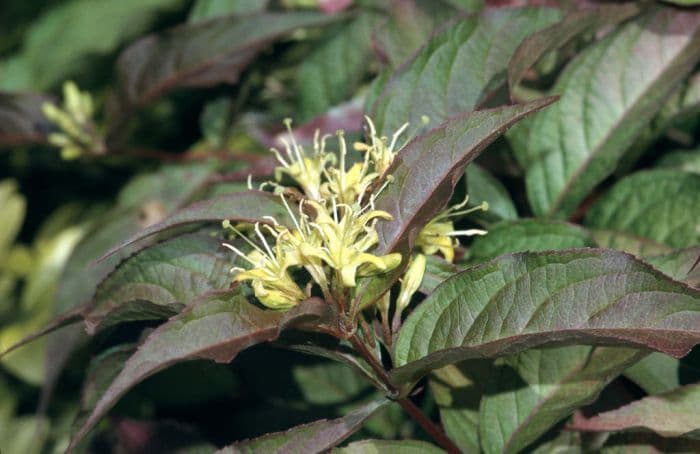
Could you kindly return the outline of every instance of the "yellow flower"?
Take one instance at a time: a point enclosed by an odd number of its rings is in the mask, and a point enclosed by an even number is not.
[[[426,257],[422,254],[417,254],[411,261],[406,272],[401,280],[401,286],[399,295],[397,299],[397,311],[401,312],[407,307],[412,297],[416,292],[418,290],[423,279],[426,267]]]
[[[415,246],[421,248],[424,254],[431,255],[440,252],[447,261],[452,262],[454,259],[454,248],[460,244],[455,237],[462,236],[486,235],[487,231],[479,229],[455,230],[453,221],[450,218],[480,210],[488,211],[488,203],[484,201],[481,205],[469,209],[461,210],[468,202],[468,195],[463,202],[450,208],[445,210],[433,219],[421,230],[416,239]]]
[[[64,101],[62,109],[49,102],[42,104],[42,111],[45,117],[62,131],[49,134],[48,140],[51,145],[61,148],[61,154],[64,159],[74,159],[86,152],[93,154],[102,154],[106,151],[104,143],[93,122],[92,117],[94,112],[93,101],[89,93],[80,91],[74,82],[68,81],[63,85]]]
[[[250,281],[255,295],[263,305],[275,309],[287,309],[293,307],[306,298],[304,293],[289,275],[288,268],[294,265],[292,255],[284,253],[279,243],[275,245],[274,253],[259,229],[259,224],[255,224],[255,232],[263,243],[265,250],[262,249],[225,221],[224,226],[234,230],[254,248],[247,255],[231,244],[224,243],[224,246],[230,249],[251,264],[253,268],[247,270],[235,267],[231,270],[240,272],[234,277],[234,282]]]
[[[387,144],[389,138],[385,137],[378,137],[375,126],[370,118],[365,115],[365,119],[370,130],[370,144],[358,142],[354,143],[354,149],[365,152],[371,159],[374,164],[374,168],[377,173],[382,174],[389,168],[396,154],[395,149],[398,139],[410,124],[406,123],[399,128],[394,134],[390,143]]]
[[[346,172],[346,162],[347,148],[343,134],[340,130],[338,133],[340,162],[338,167],[332,167],[325,172],[327,182],[322,185],[321,192],[324,198],[335,198],[339,204],[345,204],[358,207],[363,194],[380,175],[378,172],[369,172],[370,162],[370,155],[366,154],[363,162],[354,164]]]
[[[286,160],[276,149],[270,149],[274,154],[281,165],[275,169],[275,179],[279,182],[282,180],[283,174],[287,174],[300,185],[307,197],[316,200],[321,200],[321,181],[325,171],[326,165],[335,161],[335,155],[325,152],[325,142],[326,136],[319,138],[317,132],[314,138],[314,151],[312,156],[307,156],[302,146],[297,143],[291,129],[291,119],[284,120],[290,136],[291,143],[285,139],[281,139],[285,146],[287,158]]]
[[[348,205],[336,205],[334,198],[331,213],[324,205],[314,202],[308,202],[316,211],[315,222],[311,224],[319,233],[323,246],[319,247],[313,247],[309,245],[302,245],[301,251],[304,256],[318,258],[339,273],[343,287],[356,287],[356,276],[367,276],[388,271],[397,267],[401,261],[401,255],[397,253],[379,256],[373,254],[368,251],[378,243],[378,237],[374,225],[376,219],[392,219],[388,213],[378,210],[371,210],[364,214],[361,210],[356,212]]]

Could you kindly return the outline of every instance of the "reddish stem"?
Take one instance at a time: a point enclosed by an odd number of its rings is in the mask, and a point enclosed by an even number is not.
[[[434,441],[450,454],[459,454],[461,451],[445,434],[440,427],[423,414],[421,410],[408,398],[404,397],[397,400],[400,406],[413,418],[415,422],[421,426],[426,433],[432,437]],[[391,382],[389,375],[383,366],[375,356],[355,333],[349,339],[353,346],[369,364],[386,387],[389,392],[394,395],[398,395],[399,391]]]
[[[403,398],[398,400],[399,405],[430,435],[432,439],[450,454],[459,454],[461,451],[445,434],[440,427],[428,418],[424,414],[409,398]]]

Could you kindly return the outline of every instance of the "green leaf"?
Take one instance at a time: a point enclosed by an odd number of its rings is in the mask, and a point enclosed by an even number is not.
[[[3,447],[3,451],[12,454],[39,454],[43,452],[42,448],[45,443],[50,428],[48,419],[44,416],[22,416],[13,419],[0,425],[0,443]]]
[[[320,363],[312,365],[295,367],[292,372],[294,379],[306,402],[317,405],[329,405],[350,402],[368,388],[368,382],[344,364],[338,363]]]
[[[331,30],[321,39],[320,44],[307,56],[297,68],[295,82],[299,100],[298,121],[305,121],[325,112],[331,107],[351,97],[368,71],[368,62],[372,57],[371,38],[371,31],[378,21],[378,16],[371,14],[359,14],[356,18]]]
[[[597,245],[604,248],[614,249],[632,254],[638,256],[646,256],[663,254],[672,251],[671,247],[643,237],[638,236],[628,232],[602,229],[589,229],[590,232]]]
[[[700,5],[700,0],[663,0],[664,2],[683,6],[689,6]]]
[[[615,185],[588,210],[585,219],[585,224],[591,227],[631,233],[638,236],[676,248],[680,248],[698,244],[700,239],[700,212],[697,208],[697,204],[700,199],[700,175],[666,170],[641,171],[623,179]]]
[[[456,365],[450,365],[434,371],[430,375],[429,385],[439,409],[441,422],[447,436],[464,452],[480,452],[479,435],[479,405],[485,393],[488,382],[493,379],[495,371],[491,360],[469,360]]]
[[[655,9],[641,17],[616,29],[578,55],[563,72],[552,91],[562,96],[556,107],[534,118],[528,140],[525,145],[530,164],[526,170],[526,182],[528,198],[535,214],[545,216],[569,217],[595,186],[613,172],[618,160],[661,107],[670,93],[690,72],[700,57],[700,12],[669,9]]]
[[[98,286],[95,295],[84,315],[89,334],[92,334],[109,326],[126,321],[157,319],[170,317],[201,295],[216,290],[226,289],[231,283],[230,269],[236,257],[227,250],[222,250],[220,240],[203,233],[195,233],[180,236],[146,249],[125,261],[106,279]]]
[[[438,454],[446,452],[429,443],[423,441],[407,440],[363,440],[351,443],[344,447],[330,451],[334,454],[377,454],[397,452],[408,454]]]
[[[5,255],[13,244],[23,224],[26,211],[26,201],[24,197],[17,192],[17,183],[13,180],[5,179],[7,180],[0,180],[0,214],[2,215],[3,221],[0,227],[0,258],[5,259]],[[4,270],[4,266],[0,264],[0,270]]]
[[[522,219],[515,221],[506,221],[498,223],[490,227],[487,235],[475,238],[469,250],[471,260],[482,261],[494,258],[505,253],[529,251],[535,252],[539,251],[594,246],[593,241],[589,233],[579,226],[561,221],[555,221],[543,219]]]
[[[320,317],[328,307],[325,303],[314,300],[310,300],[287,312],[263,310],[250,303],[241,291],[241,286],[230,291],[203,297],[151,333],[124,365],[123,369],[100,398],[88,419],[74,435],[70,445],[74,447],[123,395],[137,383],[177,362],[194,359],[208,359],[220,362],[229,362],[242,350],[256,344],[277,339],[281,330],[301,321]]]
[[[226,219],[236,222],[256,222],[269,223],[270,221],[262,218],[266,216],[273,216],[281,225],[290,222],[289,216],[279,196],[260,191],[251,190],[243,192],[226,194],[210,199],[196,202],[176,212],[164,220],[146,228],[110,249],[99,260],[104,260],[122,249],[147,237],[171,228],[194,223],[215,222],[220,222]]]
[[[236,454],[264,452],[296,452],[300,453],[311,452],[322,452],[334,447],[361,428],[364,422],[378,410],[389,402],[383,398],[362,406],[343,417],[331,420],[321,420],[292,428],[285,432],[273,433],[255,439],[239,442],[217,451],[217,454]]]
[[[631,364],[645,356],[646,352],[626,348],[575,346],[530,350],[497,362],[499,371],[491,378],[486,395],[482,398],[479,425],[482,450],[487,453],[515,453],[521,451],[536,440],[558,422],[571,414],[578,408],[593,402],[606,385],[615,378]]]
[[[368,108],[379,132],[389,136],[408,120],[414,130],[420,127],[422,117],[427,116],[433,128],[455,115],[473,110],[506,82],[506,69],[515,49],[527,35],[551,24],[559,19],[560,13],[555,9],[537,7],[488,9],[478,16],[469,16],[440,32],[425,45],[417,55],[394,74],[372,106]]]
[[[289,13],[262,13],[241,18],[235,17],[225,17],[191,25],[184,25],[157,35],[145,37],[133,44],[121,54],[117,66],[119,77],[119,110],[115,122],[116,126],[132,109],[145,105],[176,88],[209,86],[220,83],[236,83],[242,70],[263,50],[272,42],[300,27],[320,26],[334,20],[328,16],[309,12]]]
[[[397,368],[390,373],[397,382],[409,382],[436,368],[470,358],[503,356],[539,346],[564,343],[628,345],[653,349],[678,357],[683,356],[700,341],[700,291],[672,280],[630,255],[609,250],[579,249],[563,251],[507,255],[469,269],[447,280],[407,318],[396,341],[394,357]]]
[[[423,279],[419,290],[426,295],[432,293],[438,285],[461,270],[459,267],[445,260],[441,257],[436,255],[430,255],[426,257],[426,267]]]
[[[529,69],[549,52],[562,47],[581,34],[594,30],[604,24],[612,24],[620,22],[638,13],[640,7],[631,3],[619,5],[596,5],[596,8],[591,8],[574,11],[568,14],[562,21],[541,30],[535,32],[523,39],[513,55],[508,66],[508,83],[511,93]]]
[[[120,44],[139,35],[150,26],[159,13],[173,11],[183,4],[183,0],[121,0],[117,2],[95,2],[91,0],[73,0],[59,3],[47,13],[36,20],[26,33],[21,52],[8,64],[13,67],[3,68],[3,77],[0,85],[5,89],[47,89],[78,72],[90,57],[104,56],[118,49]]]
[[[284,337],[276,342],[276,346],[282,347],[309,355],[317,356],[341,363],[345,365],[372,382],[378,389],[383,386],[381,380],[377,378],[375,373],[367,362],[359,356],[351,346],[349,342],[342,342],[337,339],[324,335],[316,335],[306,332],[292,333],[286,333]],[[331,375],[331,373],[326,373],[326,375]]]
[[[621,433],[610,436],[600,450],[601,454],[656,454],[660,453],[693,454],[700,451],[700,443],[696,440],[677,438],[674,439],[664,438],[651,433]]]
[[[681,387],[666,393],[647,397],[629,404],[617,409],[599,414],[589,419],[580,418],[572,424],[574,430],[593,431],[650,430],[664,437],[679,437],[700,438],[700,414],[697,410],[700,405],[700,383]]]
[[[660,353],[652,353],[625,371],[624,375],[650,394],[657,394],[669,391],[682,385],[700,381],[700,370],[690,361],[676,359]],[[700,258],[700,247],[695,247],[676,251],[663,255],[648,257],[646,260],[660,270],[674,279],[696,286],[700,286],[700,270],[697,265]]]
[[[391,68],[396,68],[415,54],[425,43],[438,28],[442,26],[456,14],[455,10],[443,2],[432,0],[411,0],[398,3],[387,4],[386,12],[389,16],[385,23],[373,30],[373,39],[379,59],[386,61]]]
[[[683,360],[679,360],[660,353],[654,352],[626,370],[624,375],[640,387],[649,394],[657,394],[670,391],[682,385],[700,381],[700,369],[696,367],[691,363],[687,363]]]
[[[98,219],[74,250],[64,270],[56,301],[56,313],[62,313],[75,306],[86,303],[91,299],[97,286],[121,261],[135,252],[137,247],[126,248],[99,262],[95,262],[108,248],[127,239],[141,230],[156,222],[184,204],[200,189],[212,170],[208,165],[166,166],[155,172],[138,175],[123,187],[117,198],[117,206]]]
[[[187,21],[192,24],[208,20],[214,18],[231,14],[240,15],[247,14],[258,13],[266,9],[270,0],[238,0],[234,2],[227,0],[197,0],[192,7]]]
[[[657,161],[656,166],[662,168],[668,168],[677,170],[683,172],[688,172],[698,174],[700,174],[700,148],[699,150],[685,151],[678,151],[667,154]]]
[[[122,189],[117,198],[117,204],[124,208],[141,208],[148,202],[160,204],[166,213],[178,208],[204,187],[207,179],[215,170],[211,165],[203,164],[191,164],[189,165],[166,165],[156,171],[138,175],[131,179]]]
[[[524,117],[551,104],[556,99],[548,98],[530,103],[474,112],[453,118],[441,126],[415,139],[400,151],[387,171],[395,180],[376,198],[377,209],[388,211],[394,220],[378,224],[379,242],[377,250],[380,255],[396,249],[400,243],[406,242],[411,245],[421,228],[443,209],[449,200],[465,166],[470,162],[507,128]]]
[[[40,94],[26,93],[10,93],[0,92],[0,147],[9,147],[27,144],[46,143],[47,135],[54,127],[44,116],[41,109],[42,104],[53,100],[49,97]]]
[[[647,257],[646,260],[656,268],[675,279],[695,287],[700,287],[700,246],[696,246],[662,255]]]
[[[500,181],[483,168],[475,164],[473,164],[467,167],[466,174],[466,187],[470,206],[477,206],[483,202],[487,202],[489,206],[488,212],[479,212],[474,215],[490,220],[513,220],[518,218],[517,212],[509,193]]]
[[[582,454],[585,452],[583,448],[580,433],[571,431],[560,431],[555,438],[549,438],[542,443],[537,445],[531,452],[533,454],[548,454],[552,453],[563,454]]]
[[[632,169],[642,155],[650,153],[655,149],[654,145],[665,134],[670,136],[673,128],[683,128],[685,123],[692,122],[700,111],[700,74],[694,74],[680,85],[668,99],[661,110],[652,121],[650,125],[642,132],[635,142],[625,153],[616,171],[616,175],[625,175]]]

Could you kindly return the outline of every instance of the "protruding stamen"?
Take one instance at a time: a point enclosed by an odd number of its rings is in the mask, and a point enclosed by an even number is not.
[[[391,142],[389,146],[389,150],[393,152],[396,142],[403,132],[409,127],[409,124],[410,123],[406,122],[393,134]]]
[[[300,233],[302,237],[302,238],[306,239],[305,238],[304,234],[299,224],[283,194],[280,194],[280,197],[285,207],[289,214],[292,219],[295,226]]]
[[[313,142],[314,156],[318,156],[320,153],[320,146],[319,144],[320,132],[319,128],[314,131]]]
[[[227,243],[221,243],[223,246],[231,250],[239,256],[254,266],[258,266],[257,265],[254,261],[247,257],[248,256],[232,245]],[[232,270],[236,268],[235,266]]]
[[[488,232],[484,230],[478,229],[470,229],[466,230],[458,230],[450,232],[445,235],[449,236],[463,236],[486,235]]]
[[[276,158],[285,168],[289,168],[290,164],[284,159],[279,151],[275,148],[270,148],[270,151],[274,154]]]
[[[244,234],[242,232],[232,225],[229,223],[228,228],[232,230],[245,241],[252,247],[262,254],[264,255],[265,254],[263,250],[252,241]]]
[[[274,226],[278,226],[280,225],[277,220],[273,217],[268,215],[264,216],[262,216],[262,218],[268,220],[272,222]]]
[[[450,211],[454,211],[459,210],[468,204],[470,198],[469,194],[466,194],[464,200],[458,204],[450,208]]]
[[[336,198],[335,196],[331,196],[332,206],[333,215],[336,225],[339,221],[337,211],[338,206],[337,205]]]
[[[254,228],[256,234],[261,241],[267,252],[270,259],[277,264],[278,264],[274,254],[271,249],[264,236],[260,230],[260,224],[256,222]]]
[[[341,190],[345,190],[345,174],[346,170],[345,159],[347,152],[346,143],[344,137],[344,132],[341,130],[337,130],[336,134],[338,138],[340,150],[339,149],[340,157],[340,163],[339,168],[340,172],[340,182]]]
[[[303,169],[306,171],[305,164],[303,158],[303,154],[301,149],[297,143],[293,132],[291,126],[293,121],[289,118],[285,118],[284,122],[291,140],[292,148],[301,167]],[[288,149],[290,148],[288,143],[282,138],[283,144],[284,142]]]
[[[266,224],[263,224],[262,228],[264,228],[276,239],[278,239],[280,235],[275,229],[270,226]]]

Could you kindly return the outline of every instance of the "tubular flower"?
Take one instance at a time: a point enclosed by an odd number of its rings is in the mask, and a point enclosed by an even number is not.
[[[462,215],[481,210],[485,211],[488,210],[488,203],[484,202],[479,206],[467,209],[461,209],[468,204],[468,195],[463,202],[450,208],[445,210],[433,219],[421,230],[416,239],[415,244],[417,247],[421,248],[424,254],[431,255],[440,252],[446,260],[450,262],[454,261],[454,248],[460,244],[455,237],[462,236],[486,235],[487,231],[479,229],[456,230],[453,222],[451,218]]]
[[[234,227],[228,221],[224,221],[224,226],[234,230],[254,248],[247,255],[231,244],[225,243],[223,244],[253,266],[248,270],[236,267],[231,270],[240,272],[235,276],[234,282],[250,281],[255,295],[265,306],[275,309],[287,309],[293,307],[307,297],[288,273],[288,268],[294,264],[290,259],[291,255],[284,253],[279,242],[272,250],[260,230],[259,224],[255,224],[255,231],[264,246],[263,250]]]
[[[325,142],[326,136],[319,138],[317,133],[314,139],[314,148],[312,156],[307,156],[302,146],[297,143],[291,129],[291,119],[284,120],[290,136],[291,143],[285,139],[281,139],[285,145],[287,159],[284,158],[279,151],[273,148],[272,151],[281,165],[275,169],[275,178],[279,183],[282,179],[283,174],[289,175],[296,183],[300,185],[306,195],[315,200],[321,199],[321,179],[325,172],[326,165],[335,161],[335,155],[325,152]]]
[[[391,216],[386,212],[374,209],[363,214],[364,210],[354,211],[348,204],[336,205],[334,198],[332,215],[322,203],[308,202],[316,211],[315,221],[312,225],[317,231],[324,245],[320,247],[314,247],[304,244],[301,248],[301,253],[307,257],[316,257],[338,272],[343,286],[348,287],[356,287],[356,276],[368,276],[388,271],[397,267],[401,261],[401,255],[397,253],[380,256],[368,252],[379,242],[375,226],[376,219],[390,220]]]
[[[398,139],[408,125],[404,125],[389,141],[386,137],[378,137],[373,122],[367,118],[370,139],[368,144],[355,144],[355,149],[364,152],[363,158],[348,166],[346,162],[348,152],[343,132],[338,132],[338,153],[326,151],[326,136],[314,135],[313,151],[307,154],[294,138],[289,119],[285,123],[289,132],[285,156],[276,150],[272,150],[281,165],[275,171],[276,182],[266,182],[260,187],[272,186],[289,214],[291,225],[282,225],[270,216],[268,225],[246,226],[246,234],[258,236],[255,242],[227,221],[223,225],[245,240],[252,249],[247,254],[230,244],[224,244],[251,265],[248,269],[236,268],[235,282],[249,281],[257,298],[268,308],[287,309],[296,305],[311,295],[315,288],[319,288],[326,300],[335,302],[345,311],[344,302],[356,300],[355,289],[358,277],[367,277],[396,269],[404,258],[398,253],[379,255],[374,252],[378,242],[377,223],[393,219],[388,212],[374,209],[375,198],[394,178],[386,173],[394,159]],[[397,316],[419,287],[425,270],[425,254],[441,253],[449,261],[454,260],[454,248],[458,244],[455,236],[485,234],[480,230],[455,230],[452,218],[480,209],[487,209],[486,203],[475,208],[463,209],[468,200],[444,211],[426,225],[417,237],[416,246],[423,252],[412,259],[401,281]],[[284,195],[289,192],[281,183],[285,174],[295,181],[304,192],[298,206],[293,211]],[[292,278],[293,272],[304,269],[311,280],[302,286]],[[379,303],[387,314],[391,299],[387,293]]]
[[[370,172],[370,155],[366,154],[363,162],[354,164],[346,172],[346,162],[347,148],[343,133],[339,130],[338,134],[340,162],[338,167],[329,168],[325,173],[327,181],[321,186],[321,192],[324,198],[335,198],[339,204],[343,204],[354,205],[358,204],[364,193],[375,180],[381,176],[378,172]]]
[[[422,254],[417,254],[411,261],[404,276],[401,280],[401,287],[399,295],[397,299],[397,311],[403,311],[408,305],[412,297],[419,288],[423,279],[426,267],[426,257]]]
[[[390,166],[396,154],[395,149],[398,139],[408,127],[409,123],[403,124],[393,135],[390,143],[387,144],[389,138],[385,137],[378,137],[375,126],[370,118],[365,115],[365,119],[369,128],[370,144],[358,142],[354,144],[354,149],[358,151],[363,151],[368,155],[374,164],[375,171],[382,175]]]

